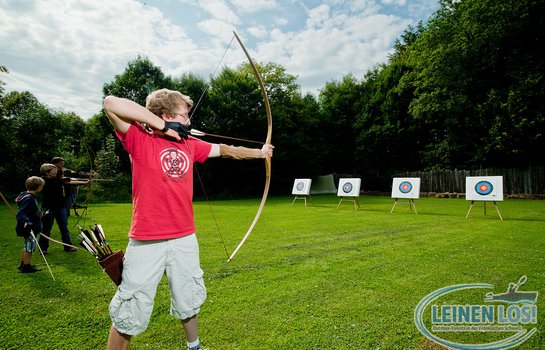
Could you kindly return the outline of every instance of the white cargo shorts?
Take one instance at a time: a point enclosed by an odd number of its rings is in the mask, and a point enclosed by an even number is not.
[[[200,266],[198,242],[194,233],[180,238],[164,240],[146,241],[130,239],[127,247],[123,264],[122,281],[109,306],[110,315],[114,328],[122,333],[130,335],[137,335],[141,333],[147,328],[153,308],[157,287],[162,277],[166,272],[171,296],[170,312],[175,318],[182,319],[190,318],[198,313],[206,297],[206,290],[203,280],[203,272]]]

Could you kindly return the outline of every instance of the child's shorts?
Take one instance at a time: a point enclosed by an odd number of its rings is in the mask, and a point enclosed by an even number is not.
[[[109,310],[112,323],[115,329],[124,334],[135,335],[142,333],[147,327],[152,313],[157,286],[166,272],[171,295],[170,312],[175,318],[186,319],[198,314],[201,306],[206,298],[206,290],[203,280],[203,272],[200,267],[198,242],[194,233],[177,239],[146,241],[131,239],[127,247],[123,264],[122,281],[110,304]]]
[[[36,242],[32,236],[25,236],[27,237],[23,237],[23,249],[25,252],[32,253],[35,251],[36,247]]]

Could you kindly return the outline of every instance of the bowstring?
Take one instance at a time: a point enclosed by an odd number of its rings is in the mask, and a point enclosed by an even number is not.
[[[190,114],[189,119],[192,120],[193,116],[206,92],[207,92],[210,87],[210,82],[208,82],[203,89],[203,90],[200,96]],[[212,77],[214,77],[221,64],[232,44],[235,38],[235,36],[233,35],[219,62],[218,63],[211,76]]]
[[[196,163],[197,162],[193,161],[193,167],[198,178],[199,182],[210,212],[214,222],[216,229],[219,234],[222,244],[226,253],[229,258],[230,254],[228,250],[222,233],[220,229],[215,215],[213,211],[206,191]],[[182,138],[182,143],[184,143],[190,155],[192,153],[187,140],[183,139]]]
[[[196,163],[194,161],[194,166],[195,172],[200,183],[202,191],[204,195],[216,228],[217,232],[218,232],[225,251],[228,257],[231,256],[229,252],[222,233],[219,227],[216,217],[214,213],[208,196],[206,191]],[[190,121],[191,121],[203,98],[205,94],[209,89],[211,84],[209,81],[205,86],[200,96],[195,105],[192,109],[189,117]],[[211,75],[211,78],[215,76],[234,40],[235,36],[233,35],[229,43],[224,51],[222,56]],[[191,153],[189,146],[185,140],[184,142],[190,153]]]
[[[211,204],[208,197],[204,187],[204,183],[203,182],[197,167],[196,163],[194,163],[194,168],[198,178],[201,185],[201,188],[204,195],[211,214],[217,231],[219,233],[225,252],[229,258],[230,254],[228,250],[222,233],[220,229],[214,213],[212,209]]]

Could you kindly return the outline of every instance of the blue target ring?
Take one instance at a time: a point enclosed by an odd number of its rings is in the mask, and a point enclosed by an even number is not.
[[[304,183],[303,182],[299,182],[298,184],[297,182],[296,188],[298,191],[302,191],[304,187]]]
[[[412,189],[413,187],[411,183],[407,181],[402,181],[404,182],[400,183],[399,188],[400,192],[405,194],[409,193]]]
[[[490,194],[493,190],[493,184],[488,181],[479,181],[475,186],[475,190],[477,194],[485,196]]]
[[[344,194],[345,193],[350,193],[352,191],[353,187],[353,185],[349,182],[348,182],[344,184],[342,189],[343,189]]]

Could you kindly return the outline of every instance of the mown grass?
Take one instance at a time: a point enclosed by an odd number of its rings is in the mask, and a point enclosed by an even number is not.
[[[425,295],[439,288],[460,283],[488,283],[496,285],[496,293],[505,291],[509,282],[517,282],[522,275],[529,276],[523,290],[543,292],[545,277],[545,201],[509,200],[498,204],[505,221],[501,221],[491,207],[485,217],[481,206],[474,208],[468,220],[464,217],[470,204],[462,199],[423,198],[416,201],[418,215],[410,213],[408,206],[399,206],[390,214],[393,200],[387,197],[364,196],[360,198],[361,208],[356,211],[350,203],[344,203],[336,210],[338,199],[334,196],[314,196],[312,206],[305,208],[301,200],[291,206],[292,197],[270,198],[256,228],[234,260],[227,265],[226,254],[206,202],[196,202],[195,208],[203,269],[208,290],[208,298],[200,315],[200,336],[205,346],[215,350],[224,349],[439,349],[420,334],[413,322],[414,308]],[[82,250],[72,254],[63,253],[61,246],[51,246],[47,257],[57,281],[52,280],[38,253],[32,259],[43,271],[33,274],[18,274],[21,241],[15,235],[13,214],[0,204],[0,276],[2,283],[0,298],[0,349],[99,349],[105,347],[109,325],[108,304],[116,288],[90,255]],[[164,279],[159,287],[151,323],[147,331],[133,339],[130,349],[182,349],[184,339],[181,325],[169,315],[169,292]],[[246,231],[257,209],[257,200],[213,201],[211,206],[229,251],[234,249]],[[93,219],[102,224],[113,248],[125,249],[131,212],[131,204],[96,204],[88,211],[87,222]],[[538,297],[538,332],[519,349],[540,349],[545,342],[543,328],[545,305]],[[460,342],[487,342],[493,337],[504,338],[506,333],[461,334],[442,334]],[[59,238],[58,230],[54,230],[53,237]],[[74,241],[77,229],[72,228]]]

